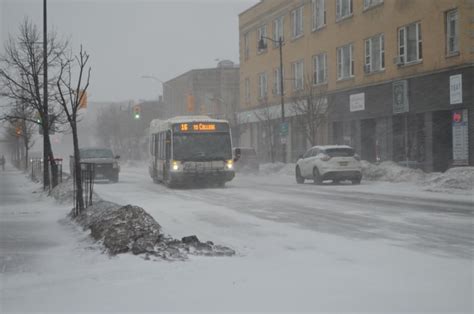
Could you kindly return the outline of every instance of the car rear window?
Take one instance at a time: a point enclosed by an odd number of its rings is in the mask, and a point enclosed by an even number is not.
[[[354,150],[350,148],[330,148],[332,149],[327,149],[325,150],[326,154],[330,156],[331,157],[350,157],[354,156]]]
[[[113,154],[111,150],[107,149],[83,149],[85,150],[80,150],[80,154],[81,158],[113,158]]]

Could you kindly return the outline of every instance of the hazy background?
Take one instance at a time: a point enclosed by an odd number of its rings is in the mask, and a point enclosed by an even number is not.
[[[161,92],[161,83],[148,79],[142,79],[141,75],[153,75],[165,81],[193,68],[215,67],[218,59],[229,59],[238,64],[238,14],[259,1],[255,0],[193,0],[181,1],[137,0],[48,0],[48,27],[56,30],[60,35],[71,39],[76,51],[81,43],[91,56],[92,78],[89,93],[89,101],[117,101],[131,99],[156,99]],[[18,26],[25,16],[30,17],[42,30],[42,0],[0,0],[0,37],[3,52],[3,42],[9,34],[17,32]]]

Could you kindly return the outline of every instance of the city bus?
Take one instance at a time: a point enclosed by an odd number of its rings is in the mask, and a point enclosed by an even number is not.
[[[170,187],[193,184],[204,185],[214,185],[223,186],[235,177],[234,168],[234,162],[239,158],[239,152],[235,152],[235,159],[232,150],[231,134],[229,124],[226,120],[213,119],[207,116],[185,116],[162,120],[156,119],[151,121],[149,131],[149,151],[150,155],[149,168],[149,173],[155,183],[161,182]]]

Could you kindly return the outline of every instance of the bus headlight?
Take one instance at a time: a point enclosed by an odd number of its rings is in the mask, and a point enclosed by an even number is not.
[[[227,169],[231,170],[232,168],[233,170],[233,160],[227,160],[226,165]]]
[[[174,172],[175,171],[179,170],[180,164],[180,162],[178,161],[172,161],[171,168]]]

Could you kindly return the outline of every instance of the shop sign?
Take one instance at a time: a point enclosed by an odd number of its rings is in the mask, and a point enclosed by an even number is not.
[[[468,165],[469,154],[468,153],[469,149],[468,132],[468,121],[467,108],[462,110],[457,110],[452,112],[452,125],[453,147],[453,165]]]
[[[403,81],[398,81],[393,83],[393,113],[396,114],[409,112],[408,91],[408,85],[406,80],[401,80]]]
[[[350,112],[365,110],[365,93],[357,93],[359,94],[354,94],[350,95]]]
[[[456,74],[458,75],[454,75],[450,76],[450,104],[461,104],[462,102],[462,74]]]

